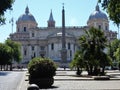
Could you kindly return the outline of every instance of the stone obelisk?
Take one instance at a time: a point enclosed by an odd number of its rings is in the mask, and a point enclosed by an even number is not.
[[[63,3],[62,16],[62,44],[61,57],[61,62],[62,66],[66,67],[67,59],[67,53],[66,46],[66,42],[65,29],[65,14],[64,5]]]

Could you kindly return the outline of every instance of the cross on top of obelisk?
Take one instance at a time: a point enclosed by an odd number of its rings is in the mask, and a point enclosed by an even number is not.
[[[63,7],[64,10],[64,3],[62,3]]]

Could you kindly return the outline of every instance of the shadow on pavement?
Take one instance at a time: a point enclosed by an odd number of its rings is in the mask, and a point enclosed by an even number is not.
[[[1,76],[5,76],[11,73],[9,72],[2,72],[1,70],[0,75]]]
[[[56,86],[52,86],[48,88],[39,88],[42,89],[54,89],[59,87]]]

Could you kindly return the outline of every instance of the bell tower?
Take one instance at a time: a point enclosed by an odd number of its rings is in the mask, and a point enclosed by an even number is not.
[[[55,27],[55,22],[53,18],[52,9],[50,15],[48,22],[47,20],[48,24],[48,27]]]

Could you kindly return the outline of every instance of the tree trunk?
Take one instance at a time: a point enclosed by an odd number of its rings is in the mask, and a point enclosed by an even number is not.
[[[8,71],[8,63],[6,66],[6,70]]]
[[[105,71],[104,73],[105,69],[105,65],[104,67],[103,65],[101,74],[104,75],[105,75]]]
[[[2,72],[2,65],[0,65],[1,70]]]
[[[88,75],[92,75],[90,73],[90,68],[87,64],[86,66],[86,69],[88,73]]]
[[[10,64],[10,71],[12,71],[12,64]]]
[[[88,71],[87,69],[88,75],[93,75],[93,66],[91,64],[89,68],[88,66]]]
[[[90,75],[93,75],[93,67],[94,66],[90,65]]]
[[[77,72],[76,73],[77,75],[81,75],[81,71],[79,67],[77,67]]]
[[[93,75],[99,75],[100,73],[100,71],[97,67],[96,65],[94,68]]]
[[[120,70],[120,61],[119,63],[119,72]]]
[[[3,68],[5,72],[5,65],[3,65]]]

